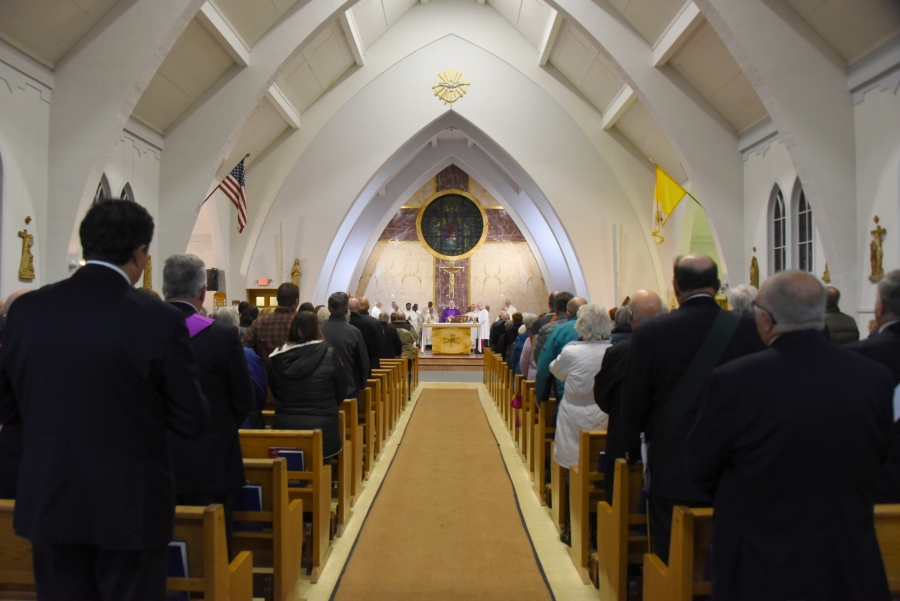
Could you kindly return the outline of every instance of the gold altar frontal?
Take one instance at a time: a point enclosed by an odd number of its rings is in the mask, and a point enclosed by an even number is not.
[[[423,324],[423,328],[432,328],[432,353],[435,355],[468,355],[471,351],[471,330],[480,326],[476,323],[445,323],[441,324]]]

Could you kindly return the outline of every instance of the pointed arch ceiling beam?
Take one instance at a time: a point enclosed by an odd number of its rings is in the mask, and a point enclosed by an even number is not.
[[[68,277],[70,260],[79,260],[78,222],[92,201],[101,175],[135,106],[164,58],[200,7],[204,0],[172,0],[161,3],[156,0],[135,0],[117,3],[57,65],[54,74],[53,100],[50,107],[48,196],[46,222],[46,257],[47,282]]]
[[[250,52],[244,41],[211,3],[207,0],[202,6],[197,16],[200,21],[239,66],[248,66],[250,58]]]
[[[652,50],[642,38],[631,28],[602,0],[587,2],[580,0],[549,0],[550,5],[559,10],[597,44],[626,81],[659,125],[682,164],[693,186],[699,193],[715,228],[720,254],[724,259],[723,271],[734,273],[732,284],[743,282],[742,269],[736,267],[744,264],[747,253],[744,247],[743,214],[743,164],[737,149],[737,137],[732,128],[719,117],[714,109],[667,66],[657,68],[653,66]]]
[[[855,132],[852,96],[847,90],[847,72],[840,57],[786,4],[760,0],[696,0],[699,7],[747,76],[767,110],[796,168],[815,216],[816,228],[821,237],[833,281],[848,295],[848,306],[856,306],[859,290],[859,266],[856,241],[865,238],[868,218],[866,202],[856,203]]]
[[[311,0],[305,4],[292,9],[251,49],[251,64],[237,71],[233,69],[223,77],[223,81],[198,102],[198,106],[173,126],[166,136],[166,151],[163,156],[160,169],[160,250],[165,256],[184,251],[203,199],[215,184],[219,169],[231,169],[231,165],[223,166],[222,162],[244,123],[275,81],[284,67],[303,49],[304,45],[338,18],[355,0]]]
[[[353,204],[340,227],[327,257],[315,289],[314,299],[325,299],[330,291],[353,289],[380,234],[402,203],[431,177],[451,163],[456,164],[503,201],[506,208],[522,230],[540,266],[547,286],[553,289],[572,290],[578,295],[590,298],[584,276],[566,231],[541,190],[524,170],[507,153],[476,127],[455,112],[447,112],[417,134],[391,157],[372,178]],[[465,140],[430,143],[441,131],[453,126],[475,142],[472,146]]]

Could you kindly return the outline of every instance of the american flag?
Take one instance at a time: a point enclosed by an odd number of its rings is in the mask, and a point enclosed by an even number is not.
[[[240,162],[219,185],[217,189],[220,189],[231,201],[238,210],[238,217],[239,233],[242,232],[247,223],[247,208],[245,190],[245,173],[244,162],[243,158]]]

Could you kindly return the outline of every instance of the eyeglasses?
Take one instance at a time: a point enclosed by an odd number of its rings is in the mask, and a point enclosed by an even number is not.
[[[762,311],[768,314],[773,324],[777,324],[777,321],[771,311],[761,306],[755,301],[752,301],[752,305],[754,309]]]

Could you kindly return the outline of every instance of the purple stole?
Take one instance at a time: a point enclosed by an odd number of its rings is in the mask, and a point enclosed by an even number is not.
[[[188,329],[189,337],[192,338],[204,330],[211,326],[214,321],[215,320],[197,313],[186,318],[185,323]]]

